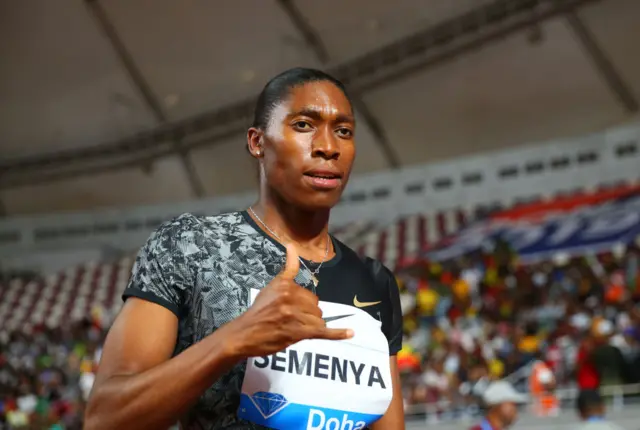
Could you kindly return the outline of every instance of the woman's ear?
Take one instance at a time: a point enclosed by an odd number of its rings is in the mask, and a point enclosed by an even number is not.
[[[252,156],[257,159],[263,157],[263,145],[264,133],[259,129],[254,127],[248,128],[247,137],[247,149]]]

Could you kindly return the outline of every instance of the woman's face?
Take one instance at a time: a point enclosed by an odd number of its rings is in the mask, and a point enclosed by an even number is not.
[[[337,204],[348,181],[355,155],[355,144],[354,139],[355,123],[350,102],[341,90],[332,83],[325,81],[317,81],[293,88],[287,99],[273,108],[268,126],[258,138],[261,164],[261,178],[270,190],[275,192],[288,203],[307,210],[329,209]],[[249,146],[251,151],[255,156],[250,130],[249,137]]]

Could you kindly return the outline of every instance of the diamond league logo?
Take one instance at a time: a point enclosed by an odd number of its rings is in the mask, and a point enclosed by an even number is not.
[[[268,419],[284,409],[289,403],[283,395],[279,394],[260,391],[253,394],[250,398],[253,403],[262,415],[264,419]]]

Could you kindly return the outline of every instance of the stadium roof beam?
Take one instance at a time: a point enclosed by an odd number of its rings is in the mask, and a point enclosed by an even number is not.
[[[639,107],[638,101],[633,94],[633,92],[623,78],[605,52],[599,45],[595,37],[589,28],[577,14],[574,10],[567,11],[567,22],[591,60],[595,69],[599,72],[609,89],[625,109],[629,113],[634,113],[638,111]]]
[[[386,85],[401,78],[483,46],[544,21],[567,13],[588,4],[603,0],[496,0],[490,3],[448,20],[338,66],[330,68],[331,73],[341,79],[352,91],[363,92]],[[180,121],[162,125],[155,129],[118,141],[69,150],[4,160],[0,162],[0,189],[44,181],[53,176],[59,179],[73,176],[78,163],[100,163],[115,170],[138,160],[151,160],[176,151],[172,141],[178,138],[183,139],[183,149],[213,144],[222,138],[244,131],[252,119],[255,97]],[[105,157],[113,161],[107,163]]]
[[[356,110],[372,133],[376,143],[380,149],[390,168],[396,168],[400,167],[400,163],[399,158],[390,141],[381,123],[375,116],[359,92],[354,91],[350,91],[350,96]],[[319,62],[325,67],[330,62],[330,56],[321,38],[313,27],[308,22],[292,0],[277,0],[278,4],[302,37],[305,43],[313,52]]]
[[[293,0],[276,0],[276,2],[281,9],[285,14],[297,31],[302,37],[306,45],[313,50],[314,54],[320,63],[324,65],[330,62],[330,56],[325,45],[315,29],[313,28],[300,11]]]
[[[85,0],[85,3],[111,46],[133,84],[138,91],[145,104],[154,116],[157,122],[164,125],[169,122],[166,114],[161,104],[155,94],[148,81],[143,74],[125,45],[112,22],[98,0]],[[184,147],[182,139],[179,135],[175,135],[171,140],[173,147],[178,155],[187,178],[194,197],[203,197],[205,193],[202,183],[189,156],[188,149]]]

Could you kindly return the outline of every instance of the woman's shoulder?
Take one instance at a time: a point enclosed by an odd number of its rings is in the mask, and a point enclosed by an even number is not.
[[[366,270],[374,279],[376,283],[388,284],[391,281],[395,282],[395,276],[392,271],[379,260],[368,256],[359,254],[350,247],[334,237],[334,241],[338,243],[344,258],[351,261],[356,261],[363,266]]]
[[[212,216],[203,215],[187,212],[173,218],[160,225],[155,234],[166,235],[170,235],[178,238],[183,235],[203,234],[206,233],[209,237],[213,233],[224,233],[232,231],[237,227],[246,224],[242,216],[241,212],[233,212],[220,214]]]
[[[227,242],[232,242],[248,232],[241,213],[236,212],[210,216],[205,216],[192,213],[184,213],[160,225],[150,236],[143,250],[158,254],[163,252],[175,253],[183,252],[188,255],[197,254],[196,247],[200,252],[204,249],[215,249]]]

